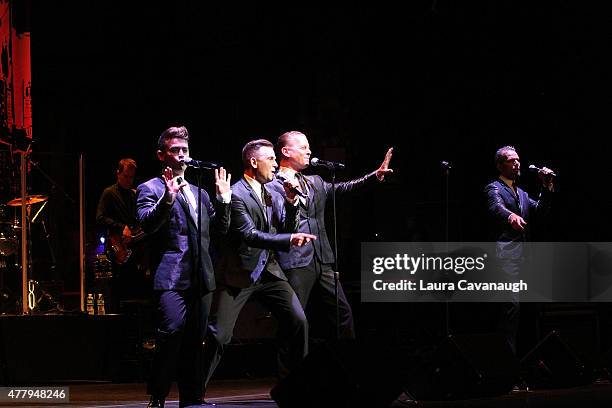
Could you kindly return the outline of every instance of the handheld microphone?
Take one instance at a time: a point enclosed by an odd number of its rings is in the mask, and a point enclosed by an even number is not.
[[[313,157],[310,161],[310,165],[317,167],[324,167],[330,169],[344,169],[345,165],[341,163],[323,160]]]
[[[529,170],[534,172],[538,172],[542,169],[534,165],[529,165]],[[548,174],[553,177],[556,177],[556,174],[553,172],[552,172]]]
[[[176,183],[180,185],[181,184],[185,181],[181,176],[178,176],[176,179]],[[184,187],[181,187],[181,191],[182,191]]]
[[[289,187],[289,190],[294,193],[302,197],[303,198],[307,198],[307,195],[302,192],[295,187]],[[276,176],[276,177],[284,183],[288,180],[283,176],[277,173]]]
[[[198,160],[194,159],[190,157],[185,157],[183,161],[187,166],[195,168],[206,169],[215,169],[221,167],[220,165],[216,163]]]

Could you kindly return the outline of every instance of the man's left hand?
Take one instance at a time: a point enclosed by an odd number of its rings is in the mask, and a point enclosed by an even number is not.
[[[389,173],[393,173],[393,170],[389,168],[389,164],[392,157],[393,152],[393,148],[389,148],[381,165],[376,171],[376,176],[380,181],[384,181],[385,176]]]
[[[538,175],[541,180],[543,184],[548,190],[552,191],[554,187],[553,182],[554,177],[553,176],[554,172],[550,169],[546,167],[544,167],[539,170]]]
[[[231,174],[226,172],[226,170],[222,167],[214,170],[215,176],[215,181],[216,191],[217,195],[222,195],[226,193],[231,192]]]

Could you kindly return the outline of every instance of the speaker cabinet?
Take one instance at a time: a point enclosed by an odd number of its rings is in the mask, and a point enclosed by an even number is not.
[[[323,344],[310,353],[299,368],[292,372],[271,390],[271,395],[280,408],[332,407],[336,408],[351,407],[387,407],[402,393],[401,382],[398,377],[390,354],[384,352],[377,347],[351,341],[343,341],[335,344]]]
[[[510,392],[513,386],[518,383],[519,373],[519,363],[506,340],[503,336],[496,334],[467,334],[447,336],[424,365],[414,372],[406,385],[406,391],[416,400],[451,400],[502,395]]]
[[[567,387],[590,384],[594,379],[594,372],[590,364],[581,359],[571,347],[563,340],[558,331],[553,330],[532,349],[521,361],[521,371],[523,379],[533,388],[552,388]]]

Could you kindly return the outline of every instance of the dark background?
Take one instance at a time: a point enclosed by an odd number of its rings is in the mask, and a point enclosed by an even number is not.
[[[240,149],[247,140],[264,137],[274,141],[284,130],[299,129],[308,135],[314,156],[345,161],[348,169],[337,176],[342,181],[376,169],[389,146],[396,147],[391,166],[396,173],[387,183],[340,200],[338,220],[341,273],[348,288],[359,279],[359,247],[364,240],[445,240],[445,179],[439,167],[442,160],[450,161],[453,167],[449,178],[450,240],[486,240],[483,186],[496,175],[492,158],[496,149],[508,143],[517,146],[524,168],[521,184],[533,195],[539,191],[534,175],[525,171],[529,164],[552,167],[559,176],[553,223],[541,239],[565,241],[610,241],[609,134],[610,11],[580,1],[530,2],[524,6],[508,1],[412,1],[402,6],[336,6],[247,4],[226,6],[197,1],[175,1],[156,6],[143,2],[106,2],[87,0],[77,2],[33,1],[31,23],[34,157],[68,194],[77,200],[77,154],[85,156],[87,221],[89,245],[95,244],[94,212],[101,190],[114,182],[115,164],[125,155],[138,160],[137,184],[160,173],[154,153],[157,137],[167,127],[183,123],[190,130],[193,157],[225,163],[236,181],[240,174]],[[50,278],[70,281],[78,276],[75,248],[78,209],[34,170],[32,192],[51,195],[48,217],[59,266]],[[205,185],[212,192],[210,174]]]

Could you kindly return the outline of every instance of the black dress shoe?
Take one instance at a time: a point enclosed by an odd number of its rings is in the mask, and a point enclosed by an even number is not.
[[[165,400],[163,399],[159,399],[152,396],[151,396],[150,400],[147,406],[147,408],[164,408],[165,402]]]
[[[200,401],[179,402],[179,408],[201,407],[213,407],[217,404],[211,403],[206,402],[208,401],[202,400]]]
[[[526,382],[521,380],[518,384],[514,385],[511,391],[511,393],[526,393],[530,392],[530,389],[527,383]]]

